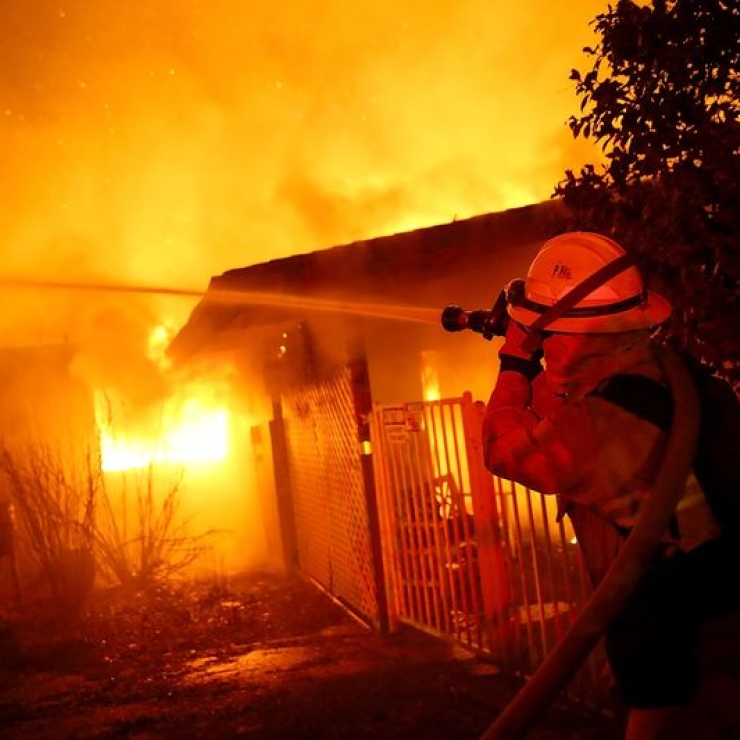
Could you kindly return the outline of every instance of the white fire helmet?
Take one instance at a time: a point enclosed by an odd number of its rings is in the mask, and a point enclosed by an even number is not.
[[[625,254],[624,249],[614,241],[602,235],[588,232],[569,232],[552,238],[543,245],[531,264],[525,281],[523,298],[507,308],[510,316],[521,324],[530,325],[579,283],[607,264]],[[563,314],[545,327],[548,331],[583,334],[592,333],[613,333],[652,328],[666,321],[672,310],[668,301],[658,294],[647,290],[641,275],[635,266],[630,267],[608,280]]]

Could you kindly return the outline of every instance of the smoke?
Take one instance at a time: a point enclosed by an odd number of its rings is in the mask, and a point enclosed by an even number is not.
[[[0,252],[2,273],[59,279],[95,278],[200,288],[214,275],[227,269],[346,242],[458,219],[547,199],[565,167],[581,164],[585,152],[575,151],[565,121],[577,106],[568,71],[583,64],[582,47],[593,39],[588,23],[607,3],[575,0],[567,5],[538,0],[510,3],[470,0],[429,3],[413,0],[291,0],[287,3],[184,0],[27,0],[0,4],[0,155],[4,174],[0,184]],[[7,294],[0,305],[0,340],[76,335],[115,312],[114,326],[132,323],[120,336],[141,335],[138,324],[164,314],[175,323],[183,321],[194,304],[180,300],[132,306],[121,299]]]

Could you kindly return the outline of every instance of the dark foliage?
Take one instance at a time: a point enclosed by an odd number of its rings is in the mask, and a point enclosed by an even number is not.
[[[653,0],[647,3],[620,0],[592,21],[600,42],[584,51],[594,64],[588,72],[572,71],[582,110],[568,121],[574,135],[594,139],[606,157],[603,165],[586,164],[578,174],[568,170],[553,195],[562,198],[572,216],[574,228],[610,233],[631,251],[654,287],[669,295],[676,309],[666,335],[731,379],[736,387],[740,384],[740,107],[740,5],[729,0]]]

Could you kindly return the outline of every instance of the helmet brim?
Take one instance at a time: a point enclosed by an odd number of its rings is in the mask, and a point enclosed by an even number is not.
[[[640,305],[619,313],[585,317],[560,317],[542,328],[548,331],[579,334],[602,333],[615,333],[654,328],[663,323],[670,317],[672,310],[670,303],[661,295],[648,290],[647,299]],[[509,305],[507,309],[511,319],[528,327],[539,319],[541,314],[526,308]]]

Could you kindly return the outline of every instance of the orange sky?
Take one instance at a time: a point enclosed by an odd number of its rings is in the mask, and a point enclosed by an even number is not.
[[[433,3],[410,0],[290,0],[271,4],[237,0],[147,0],[28,0],[0,4],[0,121],[2,274],[27,274],[52,279],[98,278],[205,289],[210,275],[273,258],[548,199],[564,169],[594,158],[592,152],[573,140],[564,122],[579,104],[568,76],[571,67],[587,68],[582,47],[593,39],[588,23],[607,2],[532,0],[445,0]],[[17,326],[20,313],[17,299],[0,324]],[[74,305],[65,305],[54,318],[80,316]],[[181,301],[183,320],[194,302]]]

